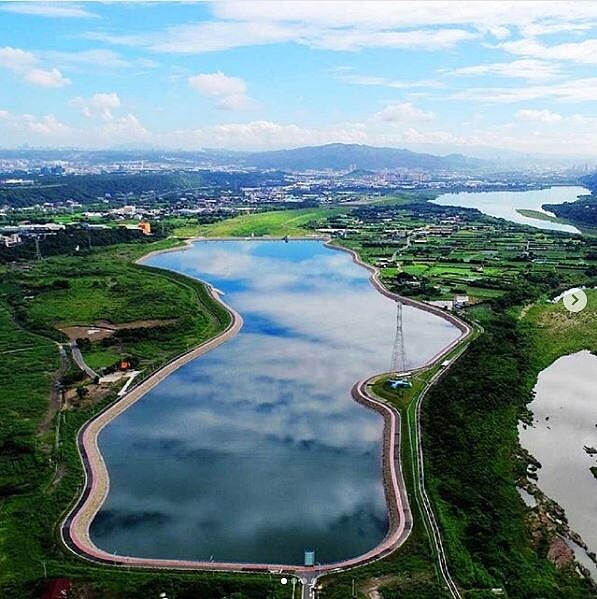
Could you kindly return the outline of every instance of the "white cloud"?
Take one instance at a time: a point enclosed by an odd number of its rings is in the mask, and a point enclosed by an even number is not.
[[[131,68],[135,67],[144,68],[154,68],[159,65],[155,61],[143,58],[133,59],[125,59],[118,53],[108,49],[99,48],[95,49],[87,50],[76,52],[66,52],[54,51],[44,52],[43,56],[69,69],[80,69],[83,67],[90,67],[103,70],[110,69]]]
[[[388,106],[374,116],[382,121],[393,122],[426,121],[434,120],[436,116],[433,112],[427,112],[417,107],[410,103],[396,103]]]
[[[70,127],[60,121],[53,115],[46,115],[42,117],[37,117],[30,114],[17,115],[4,110],[0,110],[0,125],[2,125],[4,135],[10,131],[15,132],[21,136],[25,135],[27,139],[43,139],[43,143],[58,143],[64,140],[73,131]]]
[[[546,123],[554,123],[562,121],[562,116],[558,113],[553,112],[547,109],[540,110],[526,109],[516,111],[515,118],[522,121],[536,121]]]
[[[157,145],[163,144],[169,147],[184,147],[194,149],[205,147],[212,148],[232,148],[244,150],[276,149],[309,145],[317,145],[333,142],[358,143],[369,143],[366,123],[348,123],[321,128],[310,128],[290,123],[286,124],[265,120],[257,120],[243,123],[227,123],[199,129],[189,130],[179,130],[163,135]]]
[[[461,42],[478,39],[479,34],[461,29],[426,29],[407,31],[369,31],[334,29],[312,37],[306,41],[308,45],[315,48],[342,51],[352,51],[367,48],[402,48],[428,50],[434,50],[451,48]]]
[[[512,31],[533,32],[538,35],[559,31],[583,31],[597,21],[597,4],[589,2],[509,1],[497,2],[415,1],[321,2],[287,1],[282,2],[234,1],[209,4],[212,20],[198,21],[167,27],[161,30],[136,34],[126,33],[87,32],[86,37],[116,44],[139,46],[158,52],[183,53],[203,53],[241,47],[292,42],[314,48],[342,51],[355,51],[366,48],[407,48],[423,50],[447,49],[467,41],[489,37],[493,40],[503,41],[512,35]]]
[[[5,3],[0,7],[0,11],[29,15],[54,18],[97,18],[97,15],[81,8],[79,6],[70,4],[66,2],[62,3],[52,2],[54,3],[44,2],[12,2]]]
[[[36,57],[30,52],[8,46],[0,49],[0,67],[8,69],[15,72],[21,72],[33,68],[37,61]]]
[[[201,95],[217,99],[217,107],[221,109],[230,110],[244,110],[252,107],[253,103],[247,95],[247,86],[244,80],[240,78],[228,76],[219,71],[214,73],[204,73],[188,77],[188,83],[190,87],[198,91]]]
[[[151,133],[141,124],[135,115],[129,113],[121,117],[115,117],[108,121],[101,121],[88,128],[82,129],[73,127],[61,121],[53,115],[38,116],[30,114],[17,115],[0,109],[0,134],[4,143],[13,144],[24,143],[50,145],[59,145],[64,144],[95,148],[105,147],[117,143],[125,143],[129,144],[142,143],[151,139],[158,140],[157,136],[152,137]]]
[[[71,100],[70,104],[74,107],[80,110],[82,114],[89,118],[98,116],[105,122],[113,120],[113,110],[121,107],[121,101],[116,92],[110,93],[97,93],[88,98],[78,97]]]
[[[114,119],[106,123],[99,131],[100,138],[106,143],[111,144],[122,142],[127,143],[144,142],[150,138],[150,133],[139,121],[135,115],[130,113],[124,116]]]
[[[0,67],[7,69],[19,75],[26,81],[35,85],[46,87],[63,87],[70,85],[71,81],[67,78],[56,68],[49,70],[42,69],[37,67],[38,59],[33,53],[18,48],[8,47],[0,48]]]
[[[307,23],[273,23],[265,21],[251,22],[222,22],[205,22],[171,27],[161,32],[136,35],[127,34],[119,35],[94,32],[86,34],[87,38],[111,43],[146,47],[152,51],[189,54],[219,51],[240,47],[293,42],[313,48],[341,51],[353,51],[365,48],[407,48],[429,50],[450,48],[463,41],[478,39],[480,35],[476,32],[453,28],[400,31],[384,30],[363,30],[356,28],[323,28]]]
[[[495,75],[504,77],[530,79],[548,79],[556,76],[560,73],[560,69],[557,65],[544,61],[532,59],[521,59],[512,62],[490,63],[470,66],[452,70],[444,71],[445,74],[462,76]]]
[[[234,95],[240,95],[246,93],[246,84],[241,78],[227,76],[220,72],[212,73],[200,74],[189,77],[189,85],[200,92],[204,95],[212,96],[216,97]]]
[[[549,46],[541,43],[531,38],[518,40],[504,43],[498,46],[509,53],[548,60],[554,60],[571,61],[582,64],[597,64],[597,39],[589,39],[578,42],[557,44]]]
[[[85,128],[75,128],[61,122],[53,116],[16,115],[0,110],[0,135],[7,146],[25,143],[49,145],[72,145],[99,148],[119,144],[172,148],[198,149],[203,148],[232,148],[246,150],[275,149],[336,142],[369,144],[381,146],[402,147],[437,153],[460,152],[467,153],[471,147],[494,147],[526,152],[547,152],[578,155],[583,153],[595,156],[595,140],[597,136],[597,116],[575,114],[558,118],[551,111],[519,114],[516,121],[499,125],[483,125],[479,123],[453,130],[442,128],[428,129],[425,121],[415,126],[407,121],[396,121],[391,128],[375,114],[360,122],[346,122],[319,128],[311,128],[292,123],[283,123],[267,120],[231,123],[159,133],[146,128],[135,115],[114,116],[111,120],[92,121]],[[545,118],[550,126],[536,127]]]
[[[357,26],[365,28],[402,28],[433,25],[438,26],[465,24],[503,36],[505,27],[518,27],[534,23],[550,22],[554,20],[574,22],[597,18],[597,8],[593,3],[533,1],[456,2],[448,0],[440,1],[420,2],[416,0],[396,2],[383,1],[353,2],[331,1],[326,2],[292,1],[281,2],[261,1],[246,2],[239,0],[217,4],[213,8],[215,15],[224,20],[281,22],[308,22],[330,27],[344,27]]]
[[[451,94],[450,99],[461,100],[468,100],[491,103],[507,103],[523,101],[553,99],[568,102],[588,102],[597,101],[597,77],[574,79],[548,85],[542,85],[514,87],[473,88]]]
[[[51,87],[58,88],[70,85],[71,81],[65,77],[55,67],[51,70],[47,70],[35,68],[27,72],[24,78],[29,82],[42,87]]]
[[[391,79],[384,77],[372,75],[344,74],[344,71],[336,71],[340,73],[337,77],[337,79],[346,83],[365,86],[379,86],[397,89],[435,88],[442,87],[442,83],[435,79],[407,80]]]
[[[58,120],[55,116],[51,115],[44,116],[40,119],[28,114],[23,115],[23,120],[28,128],[33,132],[49,136],[59,136],[69,132],[70,128],[66,125]]]

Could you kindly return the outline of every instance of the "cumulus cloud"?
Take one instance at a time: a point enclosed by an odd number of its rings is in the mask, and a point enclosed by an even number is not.
[[[16,72],[22,72],[33,68],[37,61],[36,57],[30,52],[8,46],[0,49],[0,67]]]
[[[140,122],[136,116],[130,113],[123,116],[115,117],[108,121],[101,120],[84,129],[74,127],[61,121],[54,115],[15,114],[5,110],[0,110],[0,136],[8,145],[25,142],[33,144],[53,145],[66,144],[95,148],[104,147],[109,144],[120,143],[134,144],[149,141],[157,141],[160,137],[151,134]]]
[[[113,110],[118,109],[121,105],[120,99],[116,92],[110,93],[97,93],[90,97],[86,98],[79,96],[70,101],[71,105],[79,110],[84,115],[89,118],[95,117],[99,117],[104,121],[109,121],[113,120]]]
[[[111,120],[100,129],[100,136],[111,143],[118,142],[132,143],[139,142],[144,142],[150,138],[150,132],[143,126],[135,115],[129,113],[124,116]]]
[[[524,121],[532,121],[546,123],[553,123],[562,121],[562,116],[558,113],[553,112],[547,109],[540,110],[526,109],[521,109],[516,112],[515,117],[516,119]]]
[[[25,78],[27,81],[36,85],[44,87],[51,87],[58,88],[67,86],[71,83],[70,79],[64,77],[58,69],[54,68],[50,70],[47,70],[35,68],[26,73]]]
[[[247,96],[247,86],[245,81],[240,78],[226,75],[219,71],[214,73],[204,73],[191,76],[187,79],[190,87],[196,90],[202,95],[208,97],[215,98],[217,108],[227,110],[244,110],[252,107],[253,103],[251,99]]]
[[[27,114],[23,116],[23,120],[27,126],[31,131],[45,135],[50,135],[54,136],[68,133],[70,128],[66,125],[58,120],[54,115],[48,115],[39,119],[31,115]]]
[[[63,87],[70,85],[71,81],[67,78],[56,68],[49,70],[42,69],[37,66],[39,60],[33,53],[17,48],[7,46],[0,49],[0,67],[12,71],[29,83],[43,87],[52,87],[56,88]]]
[[[2,127],[2,133],[13,132],[22,135],[28,136],[28,139],[37,139],[41,140],[45,143],[52,143],[66,140],[72,131],[70,127],[56,118],[54,115],[45,115],[40,117],[30,114],[17,115],[5,110],[0,110],[0,124]]]
[[[417,107],[410,103],[406,102],[407,103],[398,103],[389,105],[375,115],[379,120],[390,122],[427,121],[434,120],[436,116],[433,112],[427,112]]]
[[[512,121],[499,125],[479,124],[456,131],[440,127],[429,129],[427,121],[414,125],[407,121],[397,122],[391,128],[374,114],[361,122],[346,122],[319,128],[306,127],[295,123],[283,123],[266,120],[230,123],[158,133],[146,128],[135,115],[128,113],[123,116],[114,115],[111,120],[98,119],[84,128],[75,128],[62,123],[52,116],[16,116],[5,110],[0,110],[0,135],[8,146],[24,143],[83,145],[90,148],[99,148],[116,143],[147,145],[154,147],[195,149],[206,148],[232,148],[246,150],[276,149],[337,142],[402,147],[438,153],[458,151],[467,152],[473,147],[497,147],[526,152],[549,152],[561,154],[594,154],[597,117],[576,113],[571,116],[561,115],[561,121],[550,111],[541,109],[536,116],[529,112],[515,115]],[[545,118],[550,126],[541,127],[532,126]],[[529,128],[521,135],[521,129],[526,123]]]

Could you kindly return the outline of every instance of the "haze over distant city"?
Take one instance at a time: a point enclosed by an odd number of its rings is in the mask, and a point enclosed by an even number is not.
[[[408,148],[419,151],[490,156],[494,149],[594,158],[597,133],[597,2],[442,2],[432,3],[352,2],[92,3],[0,3],[0,146],[22,146],[102,148],[215,148],[259,150],[343,142]]]

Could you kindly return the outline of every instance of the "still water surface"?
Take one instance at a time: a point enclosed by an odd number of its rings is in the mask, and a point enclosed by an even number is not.
[[[595,457],[589,456],[584,447],[597,447],[597,398],[595,392],[597,388],[597,357],[586,350],[559,359],[540,373],[535,390],[535,399],[528,405],[534,415],[532,427],[525,428],[521,425],[519,429],[521,445],[540,461],[542,466],[538,471],[538,485],[544,493],[559,503],[565,510],[571,528],[579,533],[592,551],[597,551],[597,481],[589,469],[595,462]]]
[[[517,209],[525,209],[534,210],[554,216],[549,212],[542,209],[542,204],[561,204],[565,202],[574,202],[579,195],[591,194],[586,188],[577,186],[556,186],[544,189],[525,191],[464,192],[444,194],[435,199],[433,203],[446,206],[455,206],[469,208],[476,208],[485,214],[518,223],[545,229],[577,233],[581,233],[576,227],[568,225],[535,219],[523,216],[517,212]]]
[[[380,459],[383,424],[381,416],[354,402],[349,393],[355,381],[389,368],[395,331],[395,304],[372,288],[367,271],[343,252],[333,251],[317,241],[208,241],[194,244],[189,250],[152,256],[148,263],[208,281],[225,294],[223,299],[242,315],[245,323],[239,334],[216,349],[180,368],[105,428],[98,439],[110,476],[110,495],[91,528],[92,540],[102,549],[124,555],[159,558],[301,564],[304,549],[315,549],[317,562],[327,563],[361,554],[381,542],[388,528]],[[416,309],[404,307],[404,325],[409,366],[420,365],[458,337],[457,329],[442,319]]]

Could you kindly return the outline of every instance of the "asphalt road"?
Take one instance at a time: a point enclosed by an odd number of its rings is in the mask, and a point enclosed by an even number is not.
[[[71,341],[70,345],[73,358],[75,362],[79,368],[87,373],[90,378],[94,379],[99,376],[97,373],[86,364],[80,350],[75,341]]]

